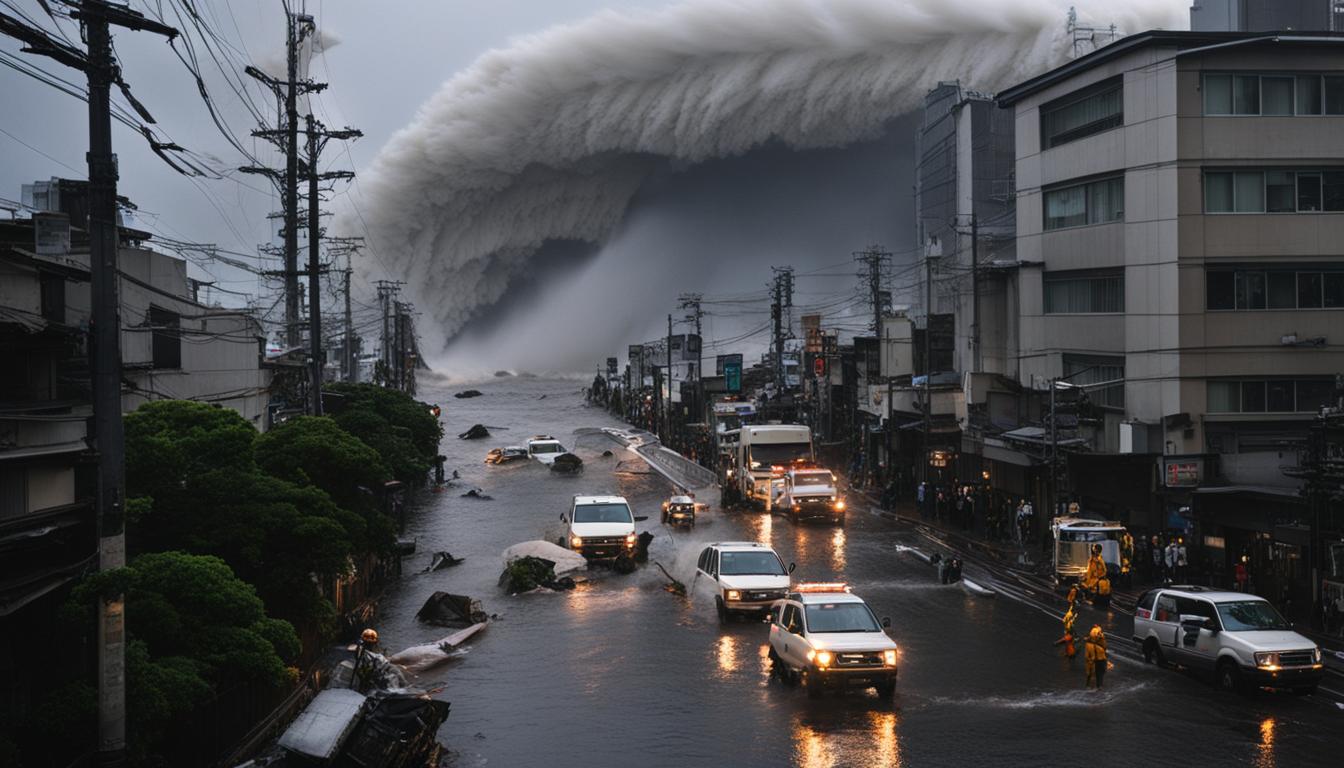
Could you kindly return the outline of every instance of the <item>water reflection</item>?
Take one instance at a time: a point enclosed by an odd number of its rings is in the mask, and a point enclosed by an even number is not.
[[[721,634],[717,646],[717,657],[718,669],[720,673],[717,677],[724,678],[737,671],[739,666],[737,640],[732,634]]]
[[[838,574],[844,571],[847,562],[845,545],[846,543],[846,532],[844,528],[836,528],[831,538],[831,566]]]
[[[1260,736],[1257,758],[1255,764],[1258,768],[1272,768],[1276,765],[1275,752],[1275,732],[1276,722],[1274,718],[1268,717],[1263,720],[1259,726]]]
[[[792,728],[796,754],[795,763],[802,768],[832,768],[838,766],[869,766],[887,768],[900,768],[901,757],[896,714],[888,711],[870,711],[848,722],[836,722],[829,728],[803,721],[800,716],[795,716]],[[863,756],[860,762],[855,762],[855,756]]]

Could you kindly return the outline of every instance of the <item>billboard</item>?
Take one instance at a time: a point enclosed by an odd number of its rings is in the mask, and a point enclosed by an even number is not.
[[[716,356],[716,375],[720,376],[724,375],[725,369],[725,365],[729,363],[734,363],[738,366],[739,374],[741,369],[743,358],[742,354],[722,354]]]

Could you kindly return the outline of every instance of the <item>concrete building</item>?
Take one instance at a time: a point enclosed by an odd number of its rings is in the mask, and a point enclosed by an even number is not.
[[[1019,262],[1020,384],[1039,390],[1060,376],[1078,385],[1123,379],[1123,384],[1097,389],[1091,399],[1109,416],[1091,444],[1093,454],[1153,455],[1154,461],[1122,460],[1090,467],[1113,478],[1129,473],[1126,487],[1156,490],[1162,503],[1149,511],[1128,508],[1127,495],[1110,511],[1149,531],[1192,532],[1215,572],[1245,554],[1268,582],[1304,584],[1304,512],[1294,479],[1286,475],[1313,415],[1334,398],[1334,380],[1344,361],[1344,102],[1343,36],[1153,31],[1132,36],[998,94],[1016,122],[1017,255]],[[1070,465],[1075,489],[1088,482]]]
[[[88,341],[90,317],[89,253],[86,234],[78,223],[87,214],[83,205],[84,182],[53,180],[34,203],[41,208],[31,218],[0,221],[0,408],[0,618],[9,617],[70,581],[95,562],[97,542],[92,502],[97,472],[86,441],[86,427],[92,415]],[[148,249],[149,234],[124,226],[121,231],[120,269],[124,410],[129,411],[152,399],[194,399],[234,409],[260,430],[267,429],[273,370],[264,359],[264,335],[257,320],[245,311],[204,306],[193,299],[183,260]],[[32,610],[48,611],[50,600]]]

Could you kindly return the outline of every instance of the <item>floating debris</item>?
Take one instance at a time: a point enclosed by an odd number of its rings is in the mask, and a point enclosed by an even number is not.
[[[463,498],[472,498],[482,500],[493,500],[492,496],[483,492],[481,488],[473,488],[460,495]]]
[[[453,557],[448,551],[441,551],[434,554],[430,564],[422,573],[427,573],[458,565],[465,561],[464,559]]]
[[[550,466],[551,471],[563,474],[575,474],[583,470],[583,462],[581,458],[572,453],[564,453],[556,457],[553,461]]]
[[[436,591],[424,604],[415,617],[421,621],[439,626],[458,627],[466,627],[486,621],[489,617],[484,611],[480,601],[464,595],[458,595],[440,591]]]
[[[458,434],[458,439],[470,440],[486,438],[490,436],[489,430],[483,425],[478,423],[474,425],[466,431]]]
[[[658,562],[655,560],[653,564],[659,568],[669,581],[663,588],[668,592],[680,596],[687,596],[687,589],[685,584],[676,579]]]
[[[453,396],[458,399],[462,399],[478,397],[484,394],[479,391],[474,389],[469,389],[454,394]]]

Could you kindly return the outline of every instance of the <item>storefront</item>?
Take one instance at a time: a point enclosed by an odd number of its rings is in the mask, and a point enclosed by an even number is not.
[[[1294,615],[1305,615],[1309,605],[1308,553],[1311,537],[1305,500],[1293,489],[1264,486],[1197,487],[1193,492],[1193,517],[1197,526],[1199,549],[1192,551],[1192,566],[1205,575],[1211,585],[1231,588],[1235,586],[1234,567],[1237,562],[1243,563],[1249,574],[1249,590],[1272,601],[1282,609],[1289,603]]]

